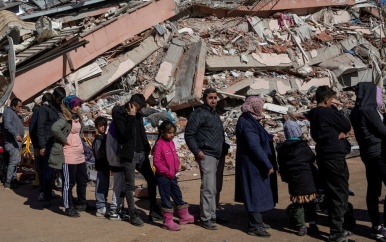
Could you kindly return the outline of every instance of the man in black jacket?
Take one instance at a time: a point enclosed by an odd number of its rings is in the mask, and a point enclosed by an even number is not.
[[[43,166],[42,184],[41,184],[44,195],[45,206],[47,207],[51,205],[49,201],[53,198],[57,198],[58,196],[54,194],[52,188],[53,170],[49,166],[48,162],[52,147],[54,143],[54,137],[51,130],[52,125],[59,119],[59,113],[62,113],[60,106],[63,100],[66,95],[64,87],[58,87],[54,89],[53,96],[54,100],[44,105],[38,110],[37,131],[36,130],[39,152],[40,156],[42,156],[44,165]]]
[[[379,113],[378,109],[382,104],[382,89],[370,82],[362,82],[357,85],[356,93],[357,97],[355,106],[350,115],[350,119],[352,123],[356,139],[359,145],[361,158],[365,165],[366,171],[366,178],[368,183],[367,190],[366,200],[368,211],[372,224],[370,234],[373,238],[378,239],[386,240],[386,229],[381,225],[386,223],[386,213],[383,214],[383,224],[380,220],[379,205],[379,198],[382,192],[382,181],[386,186],[386,163],[382,151],[382,143],[386,141],[386,127],[384,123],[384,116]],[[386,211],[386,201],[384,204],[384,211]]]
[[[135,190],[135,170],[138,170],[144,177],[148,184],[148,191],[150,203],[150,210],[149,219],[162,221],[163,218],[156,203],[156,183],[155,176],[150,164],[149,155],[151,148],[146,135],[141,113],[141,109],[147,106],[144,96],[141,94],[134,94],[131,98],[129,102],[122,106],[115,106],[112,111],[112,116],[116,127],[117,133],[118,147],[117,154],[124,169],[125,179],[125,194],[128,206],[130,219],[129,218],[130,223],[136,226],[143,226],[143,222],[139,216],[135,207],[133,193]]]
[[[216,220],[216,172],[222,152],[225,141],[223,124],[216,110],[217,102],[217,90],[208,87],[203,94],[204,104],[194,111],[189,117],[185,132],[185,140],[190,150],[194,155],[199,165],[201,174],[200,203],[200,211],[201,223],[204,228],[212,230],[216,230],[218,228],[213,224]]]
[[[345,117],[332,105],[332,101],[337,94],[327,86],[320,86],[316,91],[316,96],[317,106],[309,112],[308,116],[311,126],[311,135],[316,143],[316,158],[322,184],[323,183],[327,201],[328,201],[328,208],[330,227],[330,232],[329,241],[345,241],[351,233],[343,229],[344,217],[348,204],[348,197],[349,193],[348,186],[349,173],[345,157],[350,150],[348,142],[345,135],[350,131],[351,127],[349,120]]]

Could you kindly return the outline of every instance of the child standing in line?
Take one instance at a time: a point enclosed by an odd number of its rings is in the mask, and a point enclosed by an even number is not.
[[[57,160],[64,161],[63,168],[63,199],[65,210],[65,214],[70,217],[80,217],[78,211],[85,211],[87,206],[86,194],[87,182],[88,182],[87,169],[84,154],[84,150],[80,135],[81,135],[83,126],[82,121],[82,117],[80,113],[80,107],[82,100],[73,94],[63,99],[63,102],[61,106],[63,112],[60,116],[59,120],[54,123],[52,127],[53,136],[61,143],[60,147],[54,146],[51,152],[51,156],[59,156]],[[72,190],[76,183],[77,185],[76,189],[77,191],[78,204],[76,208],[74,207],[72,194]]]
[[[314,233],[319,232],[315,222],[316,217],[315,204],[314,200],[316,197],[316,188],[314,180],[313,172],[315,168],[314,163],[316,157],[308,145],[307,141],[301,139],[302,133],[298,124],[293,121],[287,121],[284,125],[284,130],[286,141],[283,143],[277,145],[277,158],[281,177],[283,181],[288,183],[290,199],[294,207],[294,214],[293,218],[298,231],[298,236],[303,236],[307,234],[307,228],[305,225],[305,218],[307,214],[310,226],[308,232]]]
[[[183,201],[182,194],[177,181],[176,174],[179,169],[180,163],[178,158],[173,140],[176,132],[176,126],[170,121],[166,119],[159,127],[159,134],[153,150],[154,165],[156,169],[156,177],[161,198],[161,203],[164,221],[163,224],[163,228],[173,231],[177,231],[181,228],[173,220],[173,208],[170,199],[171,196],[177,207],[177,214],[180,219],[179,222],[181,225],[189,223],[194,223],[194,217],[188,213],[188,204]]]
[[[97,207],[96,216],[98,217],[102,217],[102,218],[106,216],[106,201],[108,196],[109,184],[109,173],[110,175],[109,165],[106,154],[106,134],[105,134],[107,126],[107,119],[104,117],[97,117],[95,120],[95,126],[97,130],[97,134],[93,142],[92,147],[95,159],[95,169],[97,170],[96,189],[95,187],[96,209]]]

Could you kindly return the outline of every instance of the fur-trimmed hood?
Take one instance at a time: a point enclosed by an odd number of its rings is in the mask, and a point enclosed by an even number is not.
[[[63,115],[66,120],[71,121],[72,119],[72,114],[70,110],[62,103],[61,106],[61,110],[62,108]],[[77,114],[78,115],[80,120],[84,119],[83,118],[82,114],[81,114],[79,110]]]

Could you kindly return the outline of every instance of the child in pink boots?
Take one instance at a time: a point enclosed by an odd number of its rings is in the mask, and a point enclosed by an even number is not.
[[[162,123],[159,128],[159,135],[153,150],[154,161],[153,162],[156,169],[156,177],[161,198],[161,203],[164,221],[163,224],[163,228],[173,231],[177,231],[180,230],[180,226],[173,221],[173,208],[170,199],[171,196],[177,207],[177,214],[179,218],[179,224],[182,225],[190,223],[194,223],[194,217],[188,213],[188,204],[183,201],[182,194],[175,176],[179,169],[180,163],[178,158],[173,140],[176,130],[176,126],[171,121],[167,120]]]

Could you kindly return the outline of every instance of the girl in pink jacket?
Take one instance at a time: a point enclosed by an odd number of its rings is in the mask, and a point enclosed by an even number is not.
[[[159,134],[153,150],[153,163],[156,169],[156,177],[161,198],[161,203],[164,221],[163,224],[163,228],[173,231],[177,231],[181,228],[173,220],[173,208],[170,199],[171,196],[177,207],[177,214],[180,219],[179,222],[181,225],[189,223],[194,223],[194,217],[188,213],[188,204],[183,201],[181,192],[176,178],[176,174],[179,169],[180,163],[178,158],[173,140],[176,132],[176,126],[171,121],[167,120],[162,123],[159,127]]]

